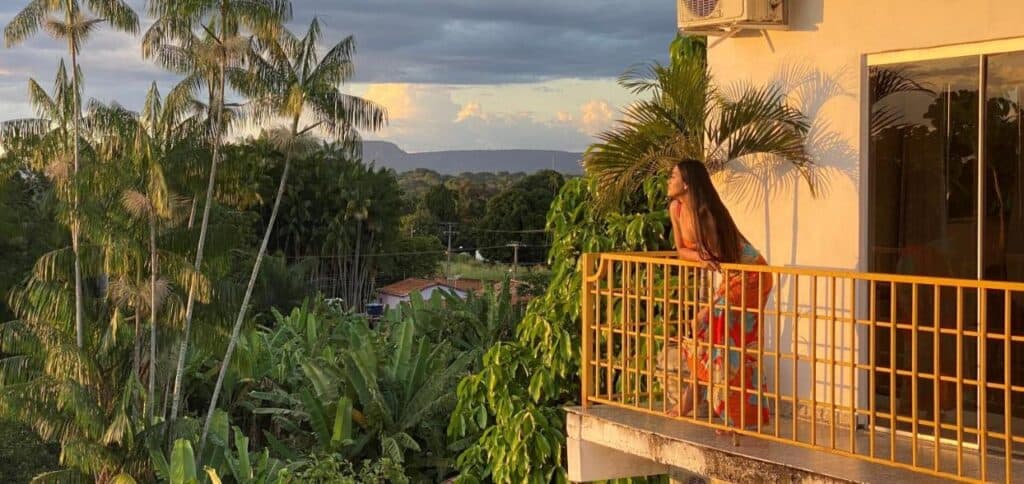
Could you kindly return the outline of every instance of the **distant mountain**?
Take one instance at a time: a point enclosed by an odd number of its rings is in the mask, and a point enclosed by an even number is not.
[[[583,154],[562,151],[518,149],[498,150],[463,150],[408,153],[393,143],[381,141],[363,141],[363,159],[368,162],[374,162],[376,166],[392,168],[397,172],[409,171],[418,168],[427,168],[442,174],[454,175],[465,172],[522,172],[531,173],[546,169],[553,169],[564,174],[578,175],[582,174],[581,159]]]

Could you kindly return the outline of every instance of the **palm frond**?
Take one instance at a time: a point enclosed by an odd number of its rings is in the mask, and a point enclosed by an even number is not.
[[[30,481],[33,484],[89,484],[93,480],[76,469],[64,469],[61,470],[45,472],[37,475]]]
[[[0,144],[4,144],[16,140],[23,139],[27,137],[39,137],[43,136],[51,130],[52,124],[48,119],[30,118],[26,119],[17,119],[0,122]]]
[[[598,141],[585,152],[583,162],[586,173],[594,177],[599,187],[601,205],[611,205],[633,194],[653,175],[664,173],[681,159],[702,160],[712,172],[735,160],[756,155],[765,155],[783,158],[796,167],[814,190],[813,178],[810,174],[813,164],[805,149],[808,124],[804,115],[789,105],[786,98],[778,88],[771,86],[756,88],[746,84],[723,92],[714,84],[702,59],[695,56],[683,56],[666,66],[657,63],[631,68],[620,77],[619,84],[636,94],[646,96],[625,109],[622,118],[610,129],[597,135]]]
[[[142,38],[142,54],[145,59],[153,58],[162,46],[169,45],[176,45],[185,47],[194,40],[190,22],[186,19],[175,15],[162,15],[157,17],[153,24],[147,29]],[[151,6],[160,4],[162,2],[148,2]]]
[[[308,77],[312,83],[334,86],[348,81],[354,74],[354,63],[352,59],[356,47],[354,37],[349,36],[332,47],[316,66]]]
[[[152,205],[148,197],[144,194],[135,190],[128,190],[123,194],[122,202],[124,206],[132,216],[140,219],[147,216],[152,210]]]
[[[387,123],[388,117],[386,109],[381,105],[365,99],[341,93],[335,90],[310,93],[307,99],[315,118],[323,124],[324,129],[333,134],[348,132],[352,128],[374,131],[381,128]]]
[[[740,89],[740,98],[733,100],[723,96],[719,103],[713,124],[708,133],[713,150],[707,160],[712,170],[716,170],[731,160],[755,154],[765,154],[781,156],[799,166],[810,163],[804,148],[808,124],[803,114],[786,104],[784,95],[774,86],[755,88],[748,86]]]
[[[884,100],[891,96],[903,93],[920,93],[934,96],[934,91],[906,75],[902,70],[885,68],[871,69],[870,78],[870,98],[872,105],[869,121],[871,136],[877,136],[888,128],[900,126],[904,118],[902,111],[886,106]]]
[[[9,48],[21,43],[26,40],[32,35],[40,29],[47,15],[50,11],[51,2],[48,0],[32,0],[25,7],[14,16],[4,29],[5,46]]]
[[[85,0],[91,10],[117,30],[134,34],[138,33],[139,25],[138,17],[135,12],[127,3],[122,0]]]
[[[34,79],[29,79],[29,101],[35,109],[40,118],[53,119],[65,119],[64,113],[59,109],[59,101],[50,96]],[[57,79],[59,83],[62,77],[64,63],[60,62]],[[63,86],[55,87],[55,93],[59,93]]]

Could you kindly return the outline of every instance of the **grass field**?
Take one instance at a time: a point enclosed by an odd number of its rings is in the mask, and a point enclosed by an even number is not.
[[[467,257],[453,258],[451,268],[452,276],[470,279],[478,279],[486,281],[501,281],[506,275],[511,273],[512,268],[512,264],[488,263],[483,263]],[[529,272],[550,272],[546,266],[533,266],[527,267],[519,266],[518,271],[519,275]],[[445,273],[445,262],[442,261],[438,269],[438,275],[442,277]]]

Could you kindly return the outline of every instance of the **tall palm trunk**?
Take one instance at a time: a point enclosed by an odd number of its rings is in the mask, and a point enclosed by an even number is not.
[[[157,302],[156,298],[157,292],[158,258],[156,240],[156,218],[151,209],[149,224],[150,234],[150,264],[151,268],[150,281],[150,349],[148,383],[148,389],[146,403],[146,419],[151,425],[153,422],[154,408],[156,403],[155,399],[157,344]]]
[[[197,198],[193,197],[192,199],[190,212],[187,227],[189,230],[193,229],[195,216],[196,208],[198,202]]]
[[[358,311],[360,306],[358,291],[360,267],[359,262],[361,246],[362,230],[362,219],[357,213],[356,243],[353,264],[351,284],[348,297],[350,298],[349,307],[354,310]],[[358,190],[357,192],[357,204],[358,202]]]
[[[79,169],[79,151],[78,147],[79,135],[79,112],[77,50],[73,40],[73,36],[69,36],[68,45],[71,56],[72,82],[72,127],[73,133],[72,148],[73,152],[72,203],[71,230],[72,246],[74,258],[75,298],[75,320],[76,342],[78,348],[84,348],[83,294],[80,256],[79,197],[77,186]],[[70,10],[68,16],[68,25],[72,20]]]
[[[196,286],[202,263],[216,179],[216,172],[220,156],[222,123],[224,99],[226,55],[222,44],[216,91],[216,104],[211,128],[212,134],[212,157],[207,189],[194,265],[195,274],[190,282],[186,307],[185,323],[175,371],[171,410],[169,419],[172,426],[178,415],[183,391],[182,384],[194,311]],[[227,31],[226,20],[222,20],[222,33]]]
[[[369,273],[369,264],[364,261],[364,264],[357,273],[359,278],[358,288],[359,288],[356,300],[358,305],[355,309],[360,312],[364,310],[366,295],[373,293],[369,289],[370,282]],[[375,232],[371,230],[367,246],[372,250],[375,237]]]
[[[210,401],[199,446],[199,455],[202,456],[213,415],[217,405],[220,391],[236,345],[241,326],[245,318],[250,300],[268,244],[278,214],[280,203],[283,197],[290,168],[291,154],[297,139],[297,128],[300,117],[294,116],[288,147],[284,155],[284,165],[271,214],[249,279],[247,288],[242,301],[221,366]]]
[[[136,291],[142,280],[142,269],[141,264],[136,264],[136,277],[133,283],[132,292],[135,308],[134,321],[133,346],[132,372],[133,378],[140,378],[141,360],[142,337],[141,333],[142,329],[142,315],[140,298],[141,294]]]

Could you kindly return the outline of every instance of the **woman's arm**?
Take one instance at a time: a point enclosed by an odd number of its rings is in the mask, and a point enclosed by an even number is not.
[[[697,251],[686,247],[682,233],[682,221],[677,219],[677,213],[679,201],[674,200],[670,203],[669,210],[670,219],[672,226],[674,243],[678,256],[685,260],[696,262],[704,262]]]

